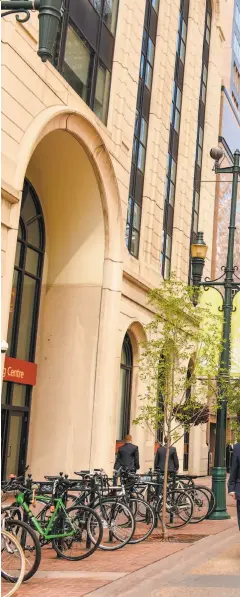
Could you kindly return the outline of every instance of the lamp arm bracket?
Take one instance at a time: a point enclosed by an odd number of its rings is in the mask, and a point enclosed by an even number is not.
[[[233,171],[233,166],[227,167],[223,167],[215,166],[215,173],[217,174],[226,173],[230,173],[232,174],[234,170]]]
[[[17,10],[12,10],[6,11],[1,13],[1,17],[3,17],[7,16],[11,14],[11,15],[15,13],[16,15],[16,20],[21,23],[23,23],[27,22],[30,18],[30,12],[27,10],[23,9],[19,9]],[[19,16],[20,13],[23,14],[25,13],[25,17],[21,18]]]
[[[40,6],[40,0],[17,0],[17,2],[13,0],[1,1],[1,18],[9,15],[16,14],[16,20],[21,23],[26,23],[30,18],[30,11],[35,11],[39,10]],[[26,15],[21,19],[18,14],[23,13]]]
[[[240,279],[240,277],[236,274],[236,270],[237,272],[239,270],[238,266],[234,266],[233,269],[234,275],[239,281]]]
[[[204,280],[203,285],[206,281],[207,284],[208,282],[212,284],[219,281],[220,280],[224,277],[225,271],[225,266],[222,266],[221,269],[223,271],[223,275],[222,273],[218,278],[212,280],[208,277],[205,277]]]

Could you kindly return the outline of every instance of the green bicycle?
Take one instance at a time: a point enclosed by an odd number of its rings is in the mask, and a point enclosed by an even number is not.
[[[103,528],[101,520],[97,513],[90,507],[83,505],[75,507],[66,508],[65,501],[65,495],[70,486],[73,487],[74,483],[64,480],[57,480],[52,483],[52,496],[41,495],[36,493],[36,489],[30,489],[25,486],[21,485],[17,479],[11,481],[11,490],[16,489],[18,490],[15,503],[11,506],[13,514],[11,518],[11,527],[13,534],[17,534],[19,522],[18,518],[17,509],[23,510],[23,519],[39,536],[41,546],[51,542],[52,546],[59,556],[68,560],[78,561],[90,556],[98,547],[101,542],[103,533]],[[44,503],[45,507],[41,510],[40,514],[35,516],[31,509],[31,505],[34,506],[38,503]],[[14,520],[15,532],[13,529],[13,519]],[[90,537],[94,539],[94,544]],[[11,509],[7,508],[10,513]]]

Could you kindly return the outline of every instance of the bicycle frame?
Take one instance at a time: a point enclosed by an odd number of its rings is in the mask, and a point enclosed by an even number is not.
[[[75,533],[72,523],[68,515],[62,499],[60,498],[56,499],[54,504],[55,508],[49,521],[46,529],[43,529],[37,519],[34,515],[29,506],[25,500],[24,493],[19,493],[17,497],[16,502],[24,511],[28,515],[32,522],[36,531],[47,541],[60,538],[69,537],[73,536]],[[69,522],[73,530],[67,533],[49,534],[52,528],[57,515],[61,510],[66,514],[68,522]],[[36,500],[40,501],[46,498],[43,496],[37,496]]]

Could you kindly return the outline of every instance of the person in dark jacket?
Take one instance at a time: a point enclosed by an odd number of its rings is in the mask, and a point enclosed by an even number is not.
[[[166,456],[167,448],[167,439],[165,436],[164,442],[164,446],[160,446],[156,452],[154,466],[155,470],[159,469],[162,472],[164,472]],[[170,447],[169,452],[168,472],[177,472],[179,468],[179,462],[176,449],[175,447]]]
[[[139,461],[139,454],[138,447],[132,443],[132,436],[128,434],[125,438],[125,444],[119,448],[116,458],[114,469],[118,471],[121,466],[125,470],[136,472],[140,468]]]
[[[232,445],[228,443],[226,446],[226,466],[227,472],[230,472],[232,459],[233,446]]]
[[[231,470],[228,484],[228,488],[229,494],[236,500],[237,508],[237,512],[239,529],[240,531],[240,442],[234,446],[233,450]]]

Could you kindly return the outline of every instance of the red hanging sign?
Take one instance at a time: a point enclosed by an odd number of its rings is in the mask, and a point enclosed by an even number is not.
[[[3,381],[9,381],[21,384],[36,386],[37,366],[35,363],[30,362],[13,358],[6,356],[4,365],[3,374]]]

